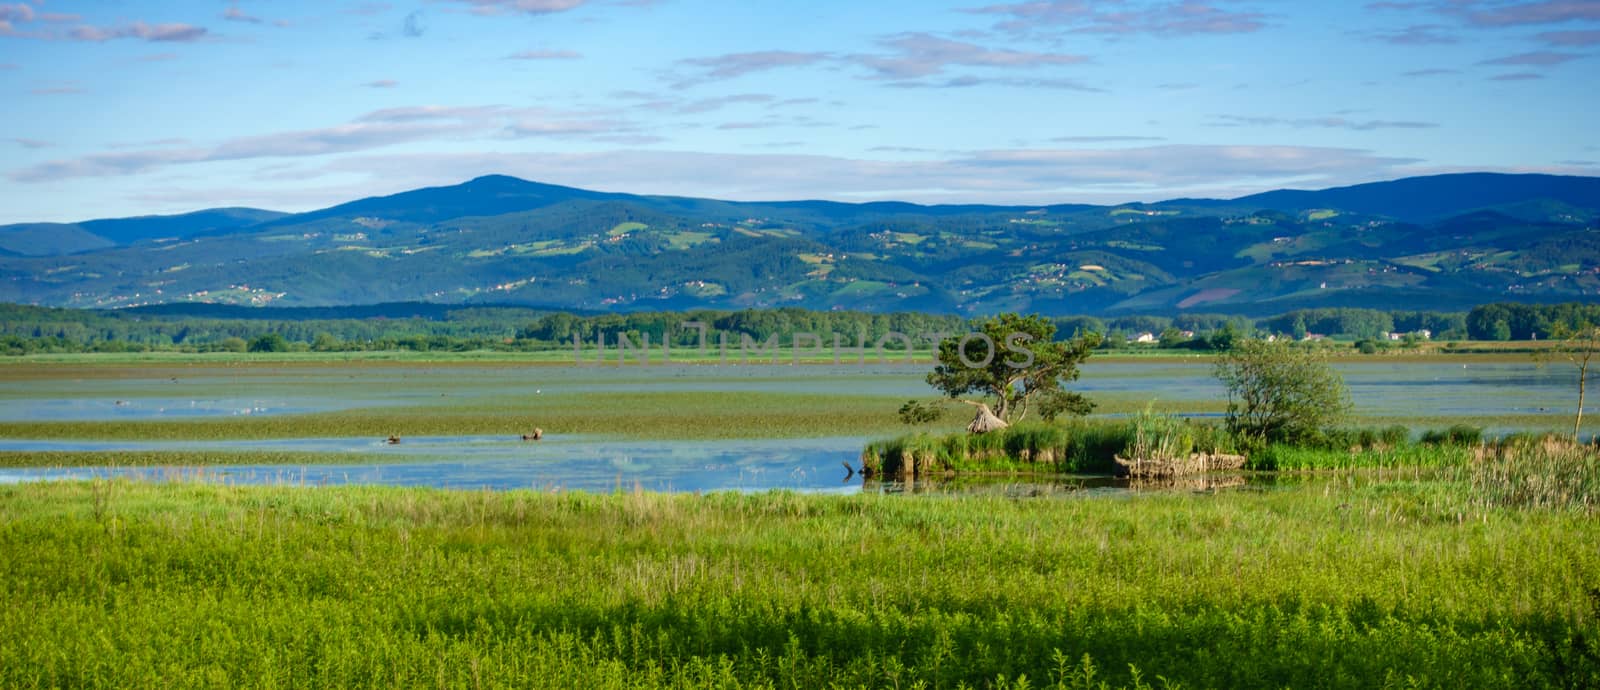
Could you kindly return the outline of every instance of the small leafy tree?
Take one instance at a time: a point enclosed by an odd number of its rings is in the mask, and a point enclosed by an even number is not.
[[[980,401],[963,400],[963,396],[980,395],[999,418],[1009,422],[1019,421],[1026,416],[1031,405],[1038,404],[1047,420],[1062,414],[1087,414],[1094,405],[1081,395],[1064,390],[1063,384],[1079,377],[1079,366],[1100,343],[1100,335],[1092,333],[1061,342],[1054,341],[1055,325],[1043,317],[1008,313],[976,322],[974,332],[945,339],[939,345],[937,366],[927,377],[927,382],[951,399],[976,404]]]
[[[318,352],[332,352],[341,350],[344,346],[336,337],[329,333],[325,332],[319,332],[315,336],[311,345],[311,349]]]
[[[1341,376],[1322,358],[1312,351],[1283,343],[1258,340],[1240,340],[1218,358],[1214,373],[1228,391],[1228,428],[1243,438],[1264,442],[1300,440],[1341,420],[1351,409],[1348,392]]]
[[[292,348],[287,340],[281,335],[277,333],[266,333],[251,340],[248,345],[248,352],[287,352]]]

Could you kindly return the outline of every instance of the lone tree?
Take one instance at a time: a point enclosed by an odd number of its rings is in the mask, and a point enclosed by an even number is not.
[[[1600,327],[1583,320],[1575,325],[1558,324],[1552,328],[1552,335],[1558,341],[1546,353],[1540,354],[1543,359],[1560,359],[1568,362],[1577,370],[1577,404],[1574,421],[1573,438],[1577,439],[1581,430],[1586,395],[1587,383],[1591,369],[1591,362],[1600,350]]]
[[[1214,373],[1228,391],[1228,429],[1241,436],[1262,441],[1292,441],[1302,439],[1341,420],[1351,409],[1348,392],[1341,376],[1319,355],[1307,349],[1292,347],[1285,343],[1256,340],[1240,340],[1219,356]]]
[[[976,322],[973,332],[944,339],[939,345],[937,366],[927,377],[927,382],[951,399],[979,407],[979,420],[986,420],[982,410],[992,407],[993,415],[1005,425],[1023,419],[1035,404],[1047,421],[1063,414],[1082,415],[1092,411],[1094,404],[1081,395],[1064,390],[1063,384],[1079,377],[1078,367],[1100,343],[1100,335],[1092,333],[1061,342],[1054,341],[1055,325],[1045,318],[1008,313]],[[991,420],[974,431],[996,428]],[[982,396],[975,401],[964,396]]]

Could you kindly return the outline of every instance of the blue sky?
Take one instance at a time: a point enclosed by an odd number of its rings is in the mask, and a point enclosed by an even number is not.
[[[1600,0],[1432,0],[1364,3],[1251,0],[744,2],[697,0],[438,0],[395,2],[0,0],[0,223],[179,212],[217,206],[252,206],[292,211],[495,173],[602,190],[731,198],[1033,203],[1150,201],[1180,196],[1232,196],[1284,186],[1312,188],[1438,172],[1485,170],[1600,174]]]

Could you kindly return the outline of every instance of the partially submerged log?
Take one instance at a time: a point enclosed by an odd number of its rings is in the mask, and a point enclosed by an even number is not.
[[[973,421],[966,427],[970,433],[979,434],[1006,428],[1010,425],[998,416],[984,403],[973,403],[977,408]]]
[[[386,440],[387,444],[392,445],[398,445],[401,441],[401,437],[397,434],[392,434]]]
[[[526,441],[537,441],[542,440],[543,432],[542,428],[535,427],[531,434],[521,434],[521,440]]]
[[[1212,491],[1246,485],[1246,478],[1239,474],[1207,474],[1198,476],[1137,479],[1130,479],[1128,487],[1135,490],[1159,490],[1163,491],[1182,490],[1201,492]]]
[[[1184,476],[1220,471],[1230,471],[1242,469],[1246,460],[1245,456],[1219,453],[1194,453],[1185,458],[1168,458],[1128,459],[1118,456],[1113,457],[1116,464],[1116,476],[1140,479],[1160,479]]]

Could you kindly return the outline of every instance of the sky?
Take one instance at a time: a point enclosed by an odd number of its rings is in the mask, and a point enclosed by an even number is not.
[[[0,223],[78,220],[241,206],[300,212],[358,198],[500,174],[597,190],[739,199],[903,200],[930,203],[1115,203],[1192,196],[1231,197],[1282,187],[1315,188],[1466,170],[1600,175],[1600,0],[1434,0],[1369,2],[1254,0],[808,0],[576,0],[268,1],[0,0]]]

